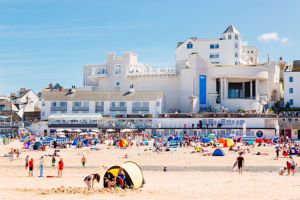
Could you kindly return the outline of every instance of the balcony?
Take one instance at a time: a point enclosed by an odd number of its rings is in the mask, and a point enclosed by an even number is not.
[[[67,107],[65,106],[51,106],[50,110],[53,111],[67,111]]]
[[[132,107],[132,111],[149,111],[149,107]]]
[[[110,107],[110,111],[127,111],[127,107],[119,106],[117,107]]]
[[[89,111],[89,107],[85,106],[86,107],[72,107],[72,111]]]

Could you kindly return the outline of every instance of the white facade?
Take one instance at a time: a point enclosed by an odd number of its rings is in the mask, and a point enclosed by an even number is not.
[[[291,108],[292,107],[296,107],[299,108],[300,106],[300,96],[298,92],[300,91],[300,72],[296,72],[291,71],[287,72],[284,72],[284,105],[289,104]]]
[[[141,68],[135,68],[137,61],[137,56],[132,53],[125,53],[123,57],[119,57],[108,55],[107,63],[103,65],[89,65],[84,66],[84,79],[85,87],[95,91],[120,91],[125,92],[130,89],[130,85],[134,85],[134,91],[160,91],[164,93],[165,105],[164,112],[196,112],[210,109],[216,111],[226,110],[233,111],[240,109],[262,112],[264,107],[271,101],[275,101],[280,99],[280,82],[279,84],[280,68],[276,63],[269,63],[257,65],[214,65],[209,62],[198,54],[194,53],[189,55],[188,60],[184,61],[177,60],[175,68],[163,69],[156,69],[149,67]],[[100,66],[104,68],[106,73],[100,75],[96,73]],[[201,78],[205,78],[205,82],[200,83]],[[116,65],[118,69],[116,74]],[[193,103],[191,99],[193,96]]]
[[[194,37],[188,39],[184,42],[179,42],[176,51],[176,61],[185,61],[189,59],[189,55],[195,53],[199,55],[205,59],[212,64],[221,65],[257,65],[259,62],[259,52],[256,47],[252,46],[248,46],[244,44],[242,40],[241,35],[237,29],[231,24],[225,31],[220,38],[214,39],[202,39]]]
[[[42,94],[42,103],[41,120],[47,120],[50,115],[61,114],[94,114],[111,115],[109,116],[132,114],[148,114],[157,115],[162,113],[163,107],[163,93],[159,92],[138,92],[125,96],[120,92],[105,92],[87,91],[83,91],[79,89],[73,89],[72,93],[69,93],[68,90],[61,90],[63,91],[45,89]]]

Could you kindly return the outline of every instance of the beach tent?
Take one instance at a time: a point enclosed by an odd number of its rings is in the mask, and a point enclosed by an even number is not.
[[[174,140],[174,136],[170,136],[168,139],[168,141],[170,141]]]
[[[213,156],[225,156],[225,155],[224,151],[218,148],[216,149],[215,150],[212,155]]]
[[[224,144],[226,140],[225,138],[221,138],[217,140],[219,141],[217,142]]]
[[[117,177],[120,170],[122,168],[125,174],[125,178],[124,181],[125,187],[134,188],[138,188],[142,187],[145,183],[142,170],[139,166],[139,165],[134,162],[130,161],[128,161],[120,165],[116,165],[109,168],[104,175],[103,184],[104,182],[104,188],[107,188],[108,186],[106,180],[111,180],[115,177]]]
[[[33,147],[33,150],[38,150],[38,148],[43,146],[42,143],[38,142],[36,142]]]
[[[298,155],[298,151],[297,148],[294,147],[290,149],[290,151],[289,155]]]
[[[202,141],[203,143],[207,143],[211,142],[211,139],[207,138],[203,138]]]
[[[235,145],[233,140],[231,139],[225,139],[223,143],[223,147],[230,147]]]
[[[123,148],[128,146],[128,144],[127,140],[123,138],[123,140],[122,138],[119,142],[119,147]]]

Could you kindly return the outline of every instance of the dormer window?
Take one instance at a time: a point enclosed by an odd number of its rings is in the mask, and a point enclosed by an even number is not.
[[[230,34],[228,34],[228,40],[231,40],[232,39],[232,35]]]
[[[193,48],[193,44],[194,43],[190,42],[188,43],[187,44],[187,49],[192,49]]]
[[[238,40],[239,39],[238,35],[235,35],[235,40]]]

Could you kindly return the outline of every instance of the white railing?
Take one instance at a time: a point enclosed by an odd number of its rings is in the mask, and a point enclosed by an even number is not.
[[[177,72],[176,68],[160,68],[154,67],[147,70],[146,71],[144,70],[134,69],[127,71],[127,76],[138,76],[155,75],[173,75],[177,74]]]

